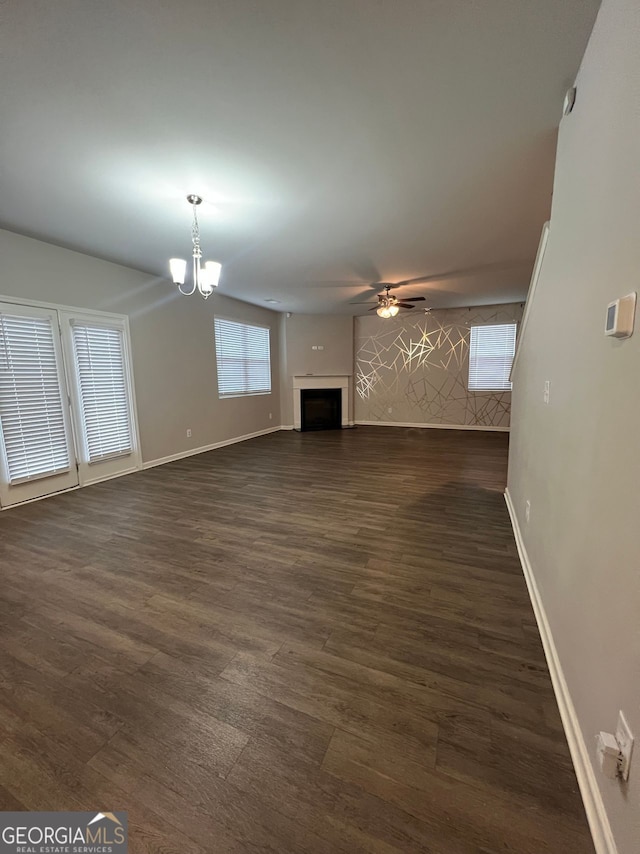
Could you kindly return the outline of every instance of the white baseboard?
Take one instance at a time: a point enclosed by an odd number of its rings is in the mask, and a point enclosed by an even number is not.
[[[501,432],[509,432],[510,428],[501,426],[467,425],[446,424],[438,423],[430,423],[379,421],[356,420],[354,425],[373,426],[400,427],[427,428],[438,429],[467,430]]]
[[[121,471],[105,476],[101,476],[84,481],[80,485],[80,487],[84,487],[93,485],[113,479],[133,473],[140,470],[142,466],[141,465],[137,465]]]
[[[91,486],[114,479],[118,478],[140,471],[143,466],[140,465],[102,477],[98,477],[61,490],[40,495],[27,500],[6,506],[0,506],[0,512],[6,511],[39,501],[47,499]]]
[[[142,469],[146,469],[184,458],[211,450],[285,429],[279,425],[274,427],[226,440],[220,442],[150,461],[141,463],[141,465],[103,477],[98,477],[66,489],[29,499],[25,501],[0,508],[0,512],[59,495],[130,474]]]
[[[281,425],[280,430],[289,430],[291,431],[295,429],[300,429],[295,427],[292,423],[291,425]],[[346,428],[353,427],[355,422],[351,421],[348,421],[341,424],[342,428]]]
[[[507,488],[505,498],[524,575],[543,645],[547,663],[579,786],[597,854],[617,854],[617,849],[608,818],[590,759],[589,754],[566,681],[550,627],[525,546],[511,497]]]
[[[285,429],[279,425],[277,426],[232,438],[208,445],[192,449],[175,454],[142,463],[142,469],[146,469],[182,459],[191,456],[196,455],[223,447],[265,435]]]

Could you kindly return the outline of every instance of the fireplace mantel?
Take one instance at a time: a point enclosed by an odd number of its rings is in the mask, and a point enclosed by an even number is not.
[[[300,390],[305,389],[338,388],[342,389],[342,428],[351,426],[349,419],[349,402],[352,374],[330,375],[306,374],[306,375],[293,375],[293,404],[294,430],[301,430],[301,399]]]

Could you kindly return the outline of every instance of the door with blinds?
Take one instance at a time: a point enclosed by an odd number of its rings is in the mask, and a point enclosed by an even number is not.
[[[77,486],[83,486],[141,468],[127,322],[125,317],[100,313],[86,314],[46,307],[23,306],[0,301],[0,507],[7,507]]]
[[[79,482],[62,357],[57,311],[10,304],[0,304],[0,506],[9,506],[76,486]]]
[[[126,321],[100,315],[60,312],[61,327],[72,409],[80,484],[85,485],[140,468],[139,445],[137,439],[132,377]]]

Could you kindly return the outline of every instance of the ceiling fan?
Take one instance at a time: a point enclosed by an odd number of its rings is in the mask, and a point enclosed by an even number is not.
[[[384,293],[378,294],[378,304],[371,307],[368,311],[375,310],[380,317],[389,318],[397,315],[400,309],[412,309],[416,306],[412,304],[419,301],[425,301],[424,297],[416,297],[398,298],[390,293],[391,289],[400,285],[384,284]],[[368,303],[351,303],[354,304],[369,304]]]

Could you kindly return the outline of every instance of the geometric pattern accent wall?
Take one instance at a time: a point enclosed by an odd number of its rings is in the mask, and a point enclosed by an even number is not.
[[[384,320],[376,315],[356,318],[355,335],[356,371],[355,420],[393,422],[417,424],[470,425],[507,428],[509,424],[511,392],[472,392],[467,389],[468,377],[470,325],[519,322],[522,316],[522,305],[518,304],[425,311],[417,307],[413,311],[401,312],[394,318]]]

